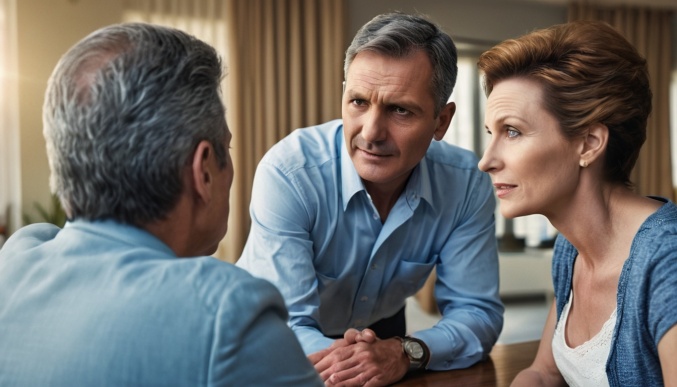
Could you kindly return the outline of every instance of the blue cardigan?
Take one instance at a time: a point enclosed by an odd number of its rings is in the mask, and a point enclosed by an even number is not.
[[[665,203],[643,223],[633,240],[629,256],[624,265],[619,280],[617,298],[617,319],[606,369],[609,386],[663,386],[663,381],[657,346],[664,334],[677,323],[677,205],[662,198]],[[561,235],[556,240],[553,258],[553,267],[552,271],[556,300],[557,316],[558,322],[571,289],[574,262],[579,252]]]

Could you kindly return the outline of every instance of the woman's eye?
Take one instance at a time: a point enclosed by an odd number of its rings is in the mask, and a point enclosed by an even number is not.
[[[507,134],[509,138],[513,138],[519,136],[520,133],[517,130],[513,129],[507,129]]]

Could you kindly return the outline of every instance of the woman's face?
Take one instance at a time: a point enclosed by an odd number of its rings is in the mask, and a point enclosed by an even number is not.
[[[485,119],[485,126],[491,140],[479,164],[480,169],[490,174],[499,200],[502,215],[508,218],[538,213],[549,216],[567,208],[578,185],[581,141],[569,140],[563,137],[558,120],[543,108],[543,89],[537,82],[526,78],[510,78],[501,81],[495,85],[487,100]]]

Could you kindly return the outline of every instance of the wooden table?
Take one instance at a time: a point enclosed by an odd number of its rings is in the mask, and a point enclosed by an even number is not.
[[[538,341],[528,342],[504,345],[496,345],[487,360],[476,364],[470,368],[440,372],[430,371],[408,375],[394,386],[424,386],[428,387],[441,386],[462,386],[466,387],[483,386],[491,386],[508,387],[519,371],[529,366],[535,357],[538,347]]]

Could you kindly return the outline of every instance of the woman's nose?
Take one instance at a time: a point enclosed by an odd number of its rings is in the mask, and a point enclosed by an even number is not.
[[[485,150],[481,158],[478,163],[478,167],[481,171],[486,172],[490,172],[496,169],[499,164],[495,153],[494,146],[490,143],[488,147]]]

